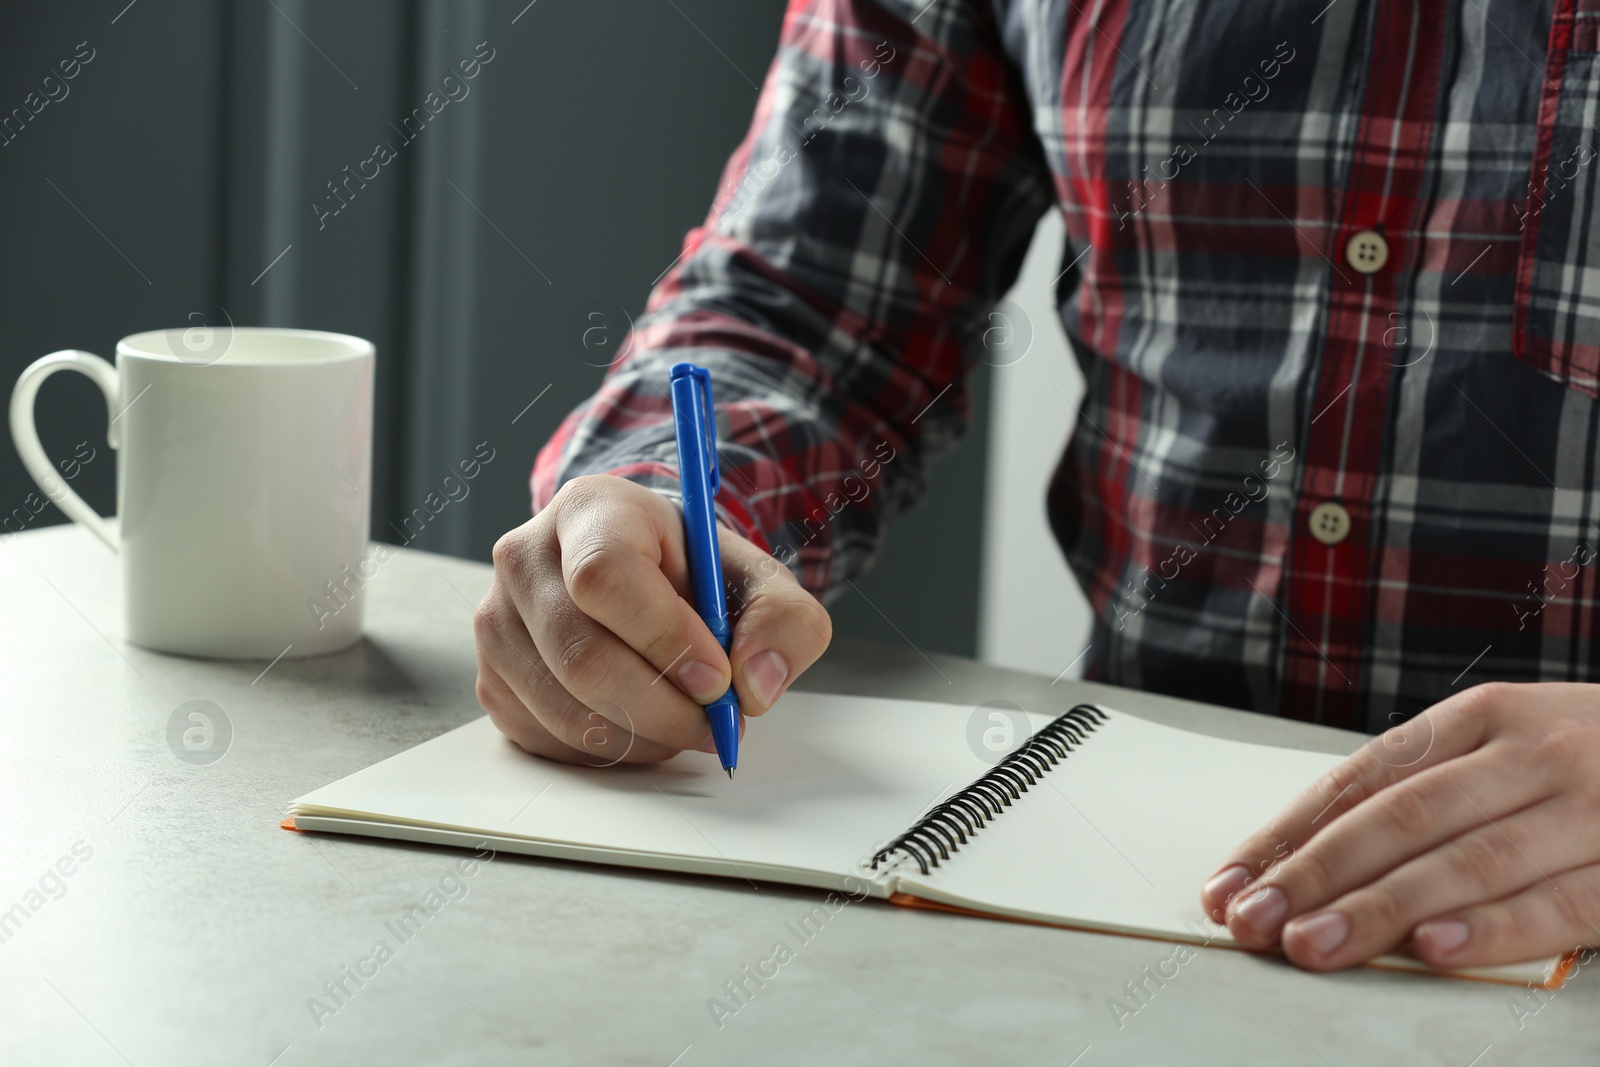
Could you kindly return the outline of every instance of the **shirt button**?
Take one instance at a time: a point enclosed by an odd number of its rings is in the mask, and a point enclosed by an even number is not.
[[[1309,520],[1310,532],[1315,539],[1328,546],[1336,545],[1344,540],[1350,532],[1352,521],[1348,511],[1339,502],[1328,501],[1319,505],[1310,513]]]
[[[1346,244],[1346,257],[1350,266],[1363,274],[1371,274],[1381,269],[1387,262],[1389,251],[1386,239],[1378,232],[1371,230],[1363,230],[1353,235]]]

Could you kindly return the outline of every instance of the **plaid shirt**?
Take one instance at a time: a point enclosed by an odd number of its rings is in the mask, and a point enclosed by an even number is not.
[[[680,358],[709,365],[716,383],[726,522],[776,554],[824,597],[871,563],[889,522],[919,498],[928,458],[959,438],[971,412],[965,386],[1040,215],[1060,209],[1068,231],[1058,295],[1062,320],[1088,382],[1075,430],[1047,494],[1052,525],[1096,613],[1089,677],[1356,729],[1379,730],[1478,680],[1600,680],[1596,590],[1600,521],[1600,0],[793,0],[750,132],[730,162],[713,210],[654,293],[625,355],[540,454],[532,481],[536,508],[568,477],[610,471],[671,492],[676,468],[666,370]]]

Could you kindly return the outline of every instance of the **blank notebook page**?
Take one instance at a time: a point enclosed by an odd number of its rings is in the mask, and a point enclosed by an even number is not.
[[[1234,848],[1342,757],[1211,738],[1110,711],[1084,742],[962,848],[923,877],[913,863],[899,866],[900,892],[1015,915],[1129,932],[1204,933],[1221,929],[1206,922],[1198,900],[1201,886]]]
[[[908,829],[931,804],[980,776],[991,765],[974,754],[964,739],[971,708],[849,696],[788,693],[770,714],[748,720],[735,782],[727,779],[713,755],[686,752],[660,764],[584,769],[528,756],[502,737],[487,716],[301,797],[293,810],[466,830],[472,832],[701,859],[700,869],[726,869],[728,863],[847,874],[880,843]]]

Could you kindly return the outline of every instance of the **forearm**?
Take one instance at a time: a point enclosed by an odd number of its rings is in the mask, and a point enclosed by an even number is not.
[[[619,366],[590,401],[573,414],[540,456],[534,479],[535,504],[542,507],[565,480],[585,474],[611,473],[677,496],[677,456],[667,378],[671,364],[685,359],[709,368],[713,379],[722,476],[719,503],[725,521],[792,568],[805,586],[822,596],[865,568],[887,522],[920,496],[925,437],[908,434],[902,422],[842,396],[822,359],[801,344],[710,310],[640,324],[640,353]],[[893,360],[881,354],[872,358],[891,379],[905,372]]]
[[[594,398],[572,415],[540,457],[533,484],[537,508],[569,477],[606,471],[670,492],[677,474],[666,378],[671,363],[687,359],[709,367],[716,387],[726,519],[791,566],[807,587],[826,597],[869,563],[890,520],[921,497],[927,458],[957,441],[969,419],[967,384],[990,308],[1013,280],[1034,223],[1050,201],[1043,160],[998,48],[986,7],[957,7],[955,17],[924,21],[939,37],[917,28],[912,4],[795,3],[750,133],[730,163],[716,207],[657,290],[620,360]]]

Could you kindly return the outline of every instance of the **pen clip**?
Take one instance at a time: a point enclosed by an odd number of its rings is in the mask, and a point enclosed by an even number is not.
[[[710,495],[717,496],[720,489],[720,468],[716,443],[716,424],[714,420],[715,410],[712,397],[710,373],[705,367],[693,366],[690,373],[698,382],[703,403],[702,422],[707,453],[706,462]]]

